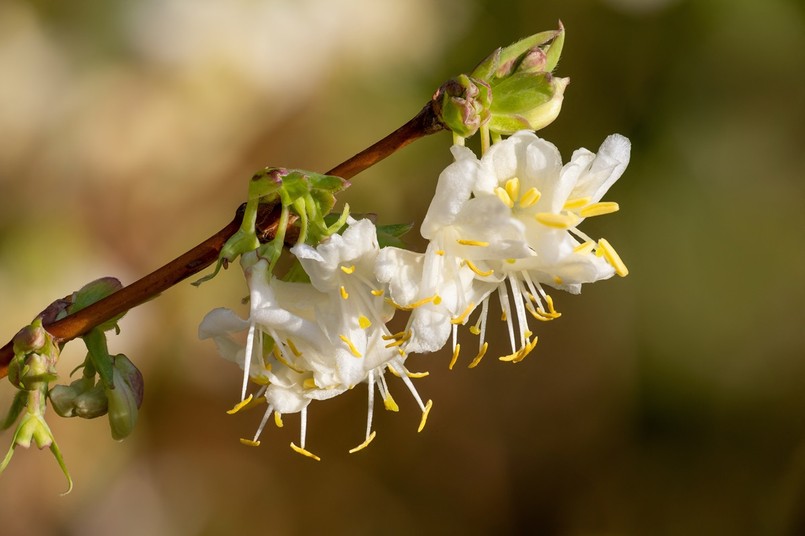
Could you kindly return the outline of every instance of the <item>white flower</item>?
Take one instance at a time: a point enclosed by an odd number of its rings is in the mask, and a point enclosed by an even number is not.
[[[378,283],[372,274],[372,266],[378,251],[375,228],[368,220],[353,222],[343,236],[335,235],[318,247],[298,246],[293,249],[311,279],[312,284],[283,282],[268,274],[268,261],[247,254],[243,262],[250,289],[250,320],[242,320],[230,310],[217,309],[207,314],[199,329],[200,338],[213,338],[221,354],[244,368],[244,383],[240,402],[233,412],[264,398],[269,406],[253,439],[241,441],[255,446],[269,416],[274,412],[277,423],[281,423],[281,414],[301,412],[300,446],[290,444],[294,450],[310,457],[318,458],[305,449],[306,411],[309,401],[329,399],[365,381],[369,387],[366,438],[353,452],[365,447],[375,436],[371,428],[375,384],[380,392],[387,409],[398,410],[384,379],[385,368],[401,376],[423,411],[420,430],[433,403],[423,403],[409,378],[418,376],[405,369],[403,354],[385,325],[393,313],[393,308],[384,302]],[[231,333],[247,329],[248,333],[245,349],[232,338]],[[257,393],[246,397],[247,382],[249,378],[262,386]]]

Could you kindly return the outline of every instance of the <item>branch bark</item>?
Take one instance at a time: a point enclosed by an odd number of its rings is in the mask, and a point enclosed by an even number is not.
[[[182,255],[140,279],[98,302],[60,320],[44,325],[48,332],[61,344],[87,333],[93,328],[114,317],[149,300],[178,283],[206,268],[216,261],[224,244],[239,228],[243,213],[241,205],[232,221],[213,235]],[[330,170],[326,173],[349,179],[372,166],[415,140],[446,129],[435,114],[430,101],[414,118],[381,140]],[[275,235],[280,211],[269,205],[261,205],[257,221],[258,234],[270,239]],[[0,350],[0,378],[7,376],[9,362],[13,357],[13,341],[9,341]]]

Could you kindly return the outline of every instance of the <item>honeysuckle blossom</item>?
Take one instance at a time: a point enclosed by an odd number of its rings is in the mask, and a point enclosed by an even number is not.
[[[373,275],[374,260],[379,251],[374,224],[367,220],[352,221],[343,236],[334,235],[316,248],[299,244],[292,250],[310,277],[311,284],[280,281],[268,273],[268,261],[246,256],[244,264],[250,290],[250,318],[242,321],[233,311],[218,308],[207,315],[199,328],[200,338],[213,338],[221,354],[244,368],[244,385],[240,402],[234,412],[264,397],[268,406],[254,439],[241,441],[257,446],[259,437],[272,411],[279,425],[283,413],[301,412],[300,445],[290,444],[296,452],[319,459],[305,449],[306,411],[310,401],[332,398],[362,382],[368,383],[368,409],[365,441],[350,452],[359,450],[369,444],[376,434],[372,430],[374,391],[376,385],[387,409],[397,411],[397,406],[390,394],[384,375],[386,369],[401,377],[423,412],[420,431],[424,425],[433,402],[423,403],[410,379],[419,376],[406,370],[400,342],[388,330],[385,324],[395,311],[383,298],[384,292]],[[245,348],[232,338],[232,333],[249,329]],[[262,387],[254,394],[246,397],[246,381],[250,378]]]

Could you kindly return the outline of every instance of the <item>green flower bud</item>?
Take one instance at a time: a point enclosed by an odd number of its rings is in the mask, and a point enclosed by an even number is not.
[[[441,122],[456,134],[465,138],[474,135],[480,127],[488,122],[490,117],[489,109],[492,97],[489,84],[483,80],[474,78],[463,74],[448,81],[439,88],[432,98],[434,112]]]
[[[491,110],[492,118],[489,125],[490,131],[504,135],[510,135],[520,130],[540,130],[556,119],[560,112],[565,89],[570,79],[554,77],[549,73],[531,73],[525,72],[515,74],[492,88],[495,95]]]
[[[97,385],[81,394],[74,399],[74,414],[79,417],[86,419],[92,419],[107,414],[108,408],[108,400],[102,383],[98,383]]]
[[[39,321],[24,327],[16,334],[13,340],[13,348],[15,355],[26,354],[41,350],[45,346],[47,339],[47,333]]]
[[[114,357],[113,388],[104,390],[108,401],[108,414],[112,437],[116,440],[121,440],[130,435],[137,421],[138,411],[143,399],[143,383],[141,373],[125,355],[119,354]]]
[[[62,417],[73,417],[76,415],[75,410],[75,400],[79,393],[71,386],[61,385],[56,385],[49,390],[48,395],[51,405],[56,413]]]

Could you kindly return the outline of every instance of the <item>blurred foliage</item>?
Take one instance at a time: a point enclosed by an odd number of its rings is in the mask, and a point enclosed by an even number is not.
[[[478,369],[446,371],[449,354],[411,358],[411,367],[433,371],[417,388],[436,404],[423,434],[415,434],[419,413],[400,395],[401,414],[377,414],[377,438],[368,450],[348,456],[363,428],[364,393],[311,405],[308,441],[324,459],[319,465],[290,452],[298,420],[288,416],[285,429],[268,429],[258,450],[241,446],[237,439],[252,433],[259,415],[224,415],[236,398],[241,374],[195,338],[197,322],[213,306],[236,306],[247,290],[234,269],[198,290],[184,283],[127,315],[109,350],[126,352],[143,372],[147,386],[138,429],[123,445],[109,440],[103,423],[54,420],[53,429],[77,483],[73,494],[63,499],[59,470],[42,452],[20,452],[0,480],[2,534],[122,534],[227,534],[266,529],[275,534],[691,534],[772,535],[805,533],[805,338],[800,311],[805,298],[805,252],[795,245],[805,224],[805,69],[805,10],[797,0],[658,0],[502,1],[267,1],[19,2],[0,3],[0,290],[2,331],[9,338],[47,304],[97,277],[113,275],[128,283],[189,248],[228,222],[253,172],[270,164],[324,171],[391,131],[417,112],[442,80],[470,69],[493,48],[564,21],[568,34],[558,75],[571,77],[561,117],[541,134],[555,142],[567,158],[578,145],[594,150],[607,134],[617,131],[633,139],[633,163],[607,198],[621,203],[618,215],[584,224],[589,234],[607,236],[627,263],[631,276],[585,288],[582,297],[555,295],[562,319],[540,327],[540,343],[532,356],[514,366],[487,359]],[[377,212],[381,223],[421,221],[439,172],[449,161],[449,135],[422,140],[358,177],[340,198],[359,212]],[[63,376],[82,359],[67,347],[59,370]],[[17,515],[36,498],[36,517]],[[13,393],[3,388],[0,403],[6,407]]]

